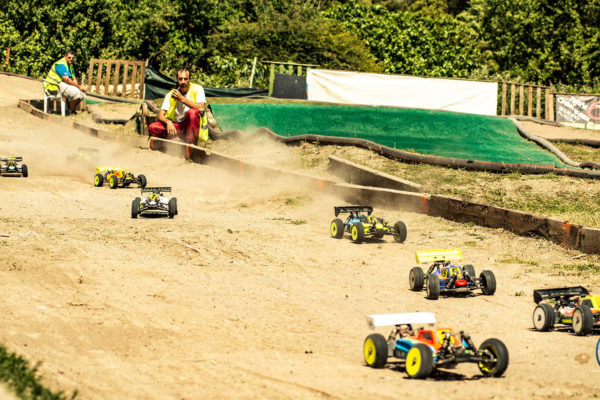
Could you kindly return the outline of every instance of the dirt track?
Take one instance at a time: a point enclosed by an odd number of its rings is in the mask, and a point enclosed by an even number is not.
[[[16,108],[18,98],[40,98],[39,83],[0,75],[0,124],[0,155],[22,155],[30,170],[30,178],[0,178],[0,288],[0,342],[34,363],[40,361],[45,383],[55,390],[79,391],[80,398],[186,398],[398,398],[402,397],[479,398],[592,398],[599,393],[600,370],[594,355],[598,335],[578,337],[566,332],[537,333],[531,329],[532,289],[581,284],[600,292],[599,279],[560,273],[553,265],[572,263],[573,253],[540,239],[522,238],[506,232],[458,224],[418,214],[379,209],[375,213],[392,221],[405,220],[409,234],[406,244],[395,244],[392,239],[355,245],[348,239],[336,240],[329,237],[328,226],[339,200],[296,187],[290,182],[239,179],[221,170],[194,164],[164,154],[106,143],[62,126],[42,121]],[[510,365],[503,379],[480,379],[475,365],[464,365],[455,370],[464,379],[412,381],[396,370],[372,370],[362,364],[362,343],[367,334],[366,313],[435,311],[440,325],[469,331],[477,345],[490,336],[502,339],[510,351]],[[408,272],[413,265],[415,249],[461,247],[467,262],[495,272],[499,286],[496,296],[426,300],[423,294],[408,291]],[[150,185],[172,186],[179,203],[179,215],[173,219],[130,219],[130,203],[139,192],[135,189],[112,190],[92,187],[93,169],[66,164],[65,158],[80,146],[100,149],[102,163],[119,165],[147,176]]]

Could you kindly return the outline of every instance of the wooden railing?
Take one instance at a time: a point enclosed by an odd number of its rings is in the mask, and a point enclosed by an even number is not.
[[[501,98],[500,115],[504,116],[508,115],[513,116],[527,116],[545,120],[554,121],[554,98],[550,88],[551,87],[536,85],[501,82]]]
[[[289,62],[262,61],[263,64],[270,64],[269,85],[269,96],[271,96],[273,92],[273,88],[275,75],[275,67],[278,66],[278,73],[283,74],[294,75],[294,70],[296,70],[296,75],[301,76],[306,74],[302,73],[305,71],[307,73],[312,68],[320,67],[319,65],[309,64],[301,64]]]
[[[90,59],[87,81],[87,87],[89,92],[101,95],[143,99],[144,93],[145,65],[145,61],[112,60],[100,59]]]

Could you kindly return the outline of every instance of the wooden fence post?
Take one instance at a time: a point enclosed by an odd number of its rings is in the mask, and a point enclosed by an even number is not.
[[[504,81],[502,84],[502,98],[501,111],[501,115],[504,116],[506,115],[506,111],[507,85]]]
[[[510,115],[515,115],[515,103],[516,91],[516,87],[514,83],[512,84],[511,85],[511,89],[510,108]]]
[[[537,96],[536,101],[536,118],[541,118],[541,87],[538,86],[536,91]]]
[[[532,98],[533,88],[532,86],[528,86],[528,110],[527,115],[530,117],[532,117]]]
[[[524,85],[519,85],[519,115],[524,115]]]

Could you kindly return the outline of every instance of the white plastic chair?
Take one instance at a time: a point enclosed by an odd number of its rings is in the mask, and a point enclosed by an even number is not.
[[[47,113],[48,111],[48,100],[51,100],[60,99],[61,107],[61,114],[64,118],[65,117],[66,109],[66,104],[65,100],[60,91],[60,90],[56,93],[54,94],[50,93],[44,86],[44,112]],[[43,79],[43,82],[48,83],[52,85],[58,86],[59,85],[54,82],[53,82]]]

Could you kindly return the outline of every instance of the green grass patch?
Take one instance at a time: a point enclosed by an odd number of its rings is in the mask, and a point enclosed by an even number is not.
[[[61,400],[69,398],[62,392],[55,393],[42,385],[41,381],[41,377],[38,373],[38,365],[31,367],[27,361],[22,357],[14,353],[8,351],[4,346],[0,345],[0,381],[5,382],[8,386],[20,399],[35,400]],[[70,398],[74,399],[78,393],[75,391]]]
[[[561,271],[572,273],[578,275],[589,275],[587,274],[595,275],[600,275],[600,265],[588,263],[589,264],[556,264],[552,267]]]
[[[498,261],[501,263],[514,264],[532,265],[535,266],[539,265],[539,263],[535,261],[531,260],[525,260],[515,257],[509,257],[511,258],[506,258]]]

